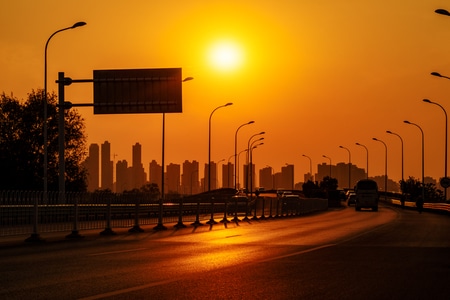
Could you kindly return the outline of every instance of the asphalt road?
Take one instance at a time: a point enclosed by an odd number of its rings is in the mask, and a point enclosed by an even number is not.
[[[355,212],[353,208],[344,208],[307,216],[258,221],[214,225],[157,232],[151,230],[138,234],[121,233],[113,238],[87,234],[83,240],[54,240],[40,244],[0,245],[0,299],[242,299],[246,298],[265,299],[450,299],[450,216],[383,207],[378,212],[365,211]]]

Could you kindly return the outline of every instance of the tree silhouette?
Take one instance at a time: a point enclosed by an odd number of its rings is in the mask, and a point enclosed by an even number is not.
[[[43,164],[44,160],[43,133],[43,126],[44,122],[43,113],[44,99],[42,90],[33,91],[28,96],[27,100],[22,103],[17,99],[4,94],[0,95],[0,190],[43,190]],[[81,166],[86,154],[86,141],[84,120],[77,111],[72,109],[64,112],[65,118],[64,126],[65,138],[66,191],[85,191],[87,187],[86,180],[86,170]],[[48,102],[47,108],[48,116],[47,120],[48,128],[48,191],[58,190],[58,155],[59,151],[58,136],[58,115],[57,98],[54,93],[47,96]]]

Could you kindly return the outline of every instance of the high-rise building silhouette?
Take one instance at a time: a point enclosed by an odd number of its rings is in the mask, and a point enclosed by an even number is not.
[[[125,160],[121,160],[123,161],[118,161],[116,164],[116,192],[120,193],[124,191],[129,190],[131,189],[130,178],[129,170],[127,161]]]
[[[156,184],[161,192],[162,178],[162,167],[154,160],[152,160],[149,165],[149,182],[152,184]]]
[[[105,141],[101,146],[101,189],[108,189],[112,191],[113,191],[113,161],[110,160],[111,154],[111,146],[109,142]]]
[[[226,164],[222,165],[222,187],[227,188],[234,188],[234,164],[228,162],[228,164]]]
[[[208,181],[209,177],[208,174],[209,170],[208,165],[206,162],[204,169],[204,190],[206,191],[208,190],[208,186],[212,190],[217,189],[217,165],[215,162],[211,162],[211,168],[210,166],[211,172],[210,180],[211,179],[210,187]]]
[[[287,165],[282,167],[281,170],[282,176],[282,180],[283,188],[290,189],[294,189],[294,165],[291,165],[287,164]]]
[[[165,179],[165,187],[166,193],[180,193],[180,165],[171,163],[167,166],[166,176]]]
[[[99,189],[100,162],[99,157],[99,148],[98,144],[91,144],[89,147],[89,153],[84,163],[84,167],[86,168],[87,172],[87,187],[90,192],[94,191],[98,189]]]
[[[141,159],[141,155],[142,147],[139,143],[136,143],[132,148],[132,160],[131,175],[131,179],[132,187],[135,188],[139,189],[140,188],[145,184],[146,180],[146,173],[145,173]]]
[[[267,167],[264,168],[259,170],[259,187],[262,187],[266,189],[267,190],[274,189],[274,179],[272,173],[272,167],[267,166]]]
[[[183,170],[183,172],[181,178],[181,192],[186,195],[195,194],[199,193],[200,192],[199,181],[199,164],[196,160],[190,162],[186,159],[182,166]]]

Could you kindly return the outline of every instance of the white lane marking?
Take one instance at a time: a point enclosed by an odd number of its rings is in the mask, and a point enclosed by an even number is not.
[[[115,296],[136,291],[156,286],[167,284],[181,280],[183,278],[172,278],[174,279],[169,279],[155,282],[147,284],[119,290],[114,291],[106,293],[95,295],[88,297],[77,299],[80,300],[94,300],[109,297]],[[251,264],[272,261],[278,259],[289,257],[306,253],[311,252],[325,248],[334,246],[337,244],[327,244],[308,249],[288,254],[269,258],[260,260],[253,262],[247,264]],[[141,248],[144,249],[146,248]]]
[[[141,251],[146,249],[148,248],[138,248],[134,249],[131,249],[116,251],[107,252],[95,253],[88,254],[87,256],[97,256],[106,255],[115,254],[131,252]]]

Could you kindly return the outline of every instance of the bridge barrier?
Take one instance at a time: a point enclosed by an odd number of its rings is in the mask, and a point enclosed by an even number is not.
[[[50,192],[45,195],[41,192],[25,191],[0,191],[0,237],[18,235],[31,234],[31,240],[39,237],[40,233],[63,232],[71,232],[67,237],[73,238],[80,237],[79,232],[85,230],[99,229],[101,234],[114,234],[114,228],[129,228],[136,231],[143,225],[157,225],[162,210],[162,218],[164,223],[177,223],[177,226],[184,226],[183,222],[188,222],[195,226],[200,225],[211,216],[219,218],[223,215],[224,221],[228,221],[226,215],[235,217],[232,221],[240,221],[239,217],[247,216],[253,211],[255,215],[263,219],[267,217],[302,215],[313,212],[327,209],[327,200],[298,198],[297,203],[283,203],[280,198],[271,196],[247,197],[232,198],[232,194],[228,193],[224,195],[196,195],[174,199],[169,202],[161,203],[149,194],[141,193],[120,194],[110,193],[66,193]]]

